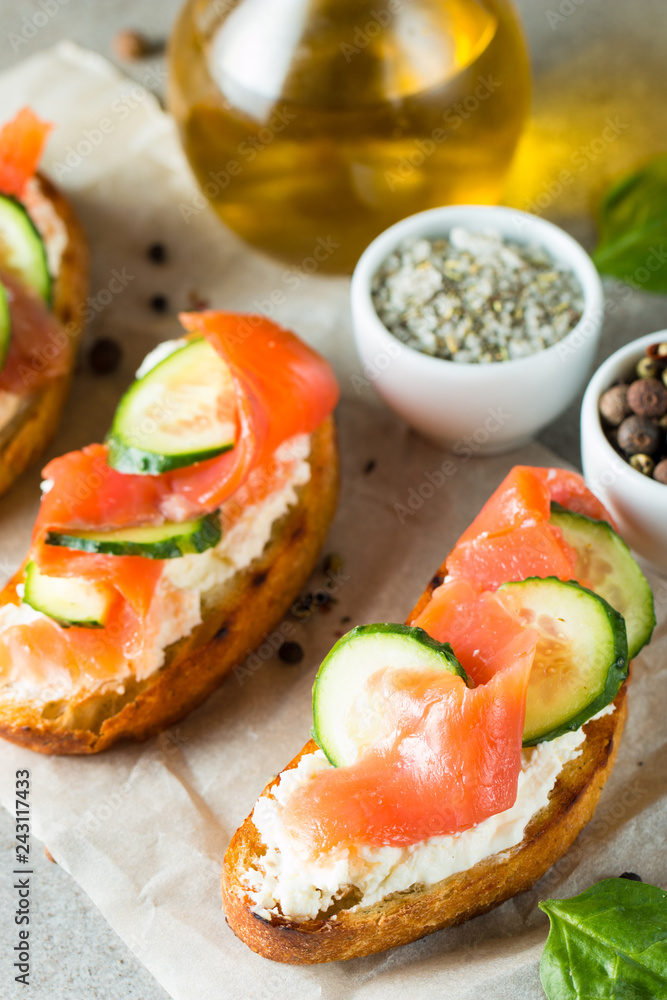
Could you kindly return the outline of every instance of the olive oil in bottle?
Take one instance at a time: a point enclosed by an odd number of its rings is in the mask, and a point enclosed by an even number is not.
[[[511,0],[187,0],[170,42],[169,106],[178,123],[185,151],[204,193],[223,220],[250,243],[295,264],[314,257],[323,270],[350,271],[365,247],[383,229],[409,214],[446,203],[496,203],[527,112],[529,93],[529,71],[525,46]]]

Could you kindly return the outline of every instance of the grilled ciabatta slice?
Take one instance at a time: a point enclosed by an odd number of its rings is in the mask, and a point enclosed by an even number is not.
[[[274,961],[303,964],[328,962],[362,957],[416,940],[436,930],[455,925],[489,910],[530,887],[567,851],[591,817],[614,764],[626,716],[626,683],[615,698],[615,711],[588,722],[583,728],[585,736],[581,754],[564,765],[549,796],[548,804],[531,818],[522,841],[509,850],[485,858],[466,871],[460,872],[431,885],[421,885],[387,896],[378,902],[364,907],[364,899],[350,898],[350,909],[341,908],[334,914],[301,921],[273,914],[270,920],[254,913],[247,873],[252,870],[263,872],[262,859],[266,849],[250,815],[235,834],[226,852],[222,880],[222,893],[227,922],[236,935],[254,951]],[[441,583],[446,571],[444,564],[438,576],[429,584],[407,621],[412,623],[428,603],[435,586]],[[318,746],[311,740],[285,770],[296,767],[303,755],[314,752]],[[269,795],[281,776],[277,776],[261,794]]]
[[[338,455],[334,420],[329,416],[311,435],[309,482],[297,487],[298,500],[273,527],[271,536],[260,557],[223,584],[204,593],[202,600],[202,624],[167,650],[164,666],[141,682],[127,681],[121,694],[82,693],[80,697],[40,705],[9,698],[0,691],[0,736],[36,751],[53,754],[89,754],[99,752],[121,739],[144,740],[179,720],[202,702],[284,616],[313,569],[335,511],[338,491]],[[0,603],[10,599],[22,577],[19,572],[4,590]]]

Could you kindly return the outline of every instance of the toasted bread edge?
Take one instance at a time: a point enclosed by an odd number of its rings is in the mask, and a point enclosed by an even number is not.
[[[72,342],[71,363],[74,367],[78,343],[84,326],[85,303],[89,284],[89,253],[85,235],[71,205],[64,195],[44,175],[38,174],[37,179],[41,195],[48,201],[66,227],[68,239],[63,251],[59,272],[53,280],[53,311]],[[68,373],[52,380],[46,387],[37,391],[14,433],[0,450],[0,496],[7,492],[15,481],[43,452],[55,434],[70,387],[72,368]]]

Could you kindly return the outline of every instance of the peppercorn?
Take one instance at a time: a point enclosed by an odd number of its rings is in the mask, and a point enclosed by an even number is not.
[[[313,593],[313,599],[314,603],[319,610],[328,614],[332,609],[332,604],[336,602],[335,598],[329,593],[323,590],[319,590]]]
[[[636,364],[636,376],[641,379],[646,378],[655,378],[660,374],[661,366],[651,357],[645,356]]]
[[[110,338],[100,338],[93,343],[89,353],[88,358],[91,369],[96,374],[109,374],[117,369],[122,357],[122,350],[119,344],[114,340]]]
[[[646,355],[651,358],[663,362],[663,363],[667,362],[667,342],[659,342],[653,344],[646,348]]]
[[[651,476],[654,470],[654,460],[648,455],[642,453],[638,453],[631,456],[630,461],[630,465],[637,471],[646,476]]]
[[[653,473],[653,478],[660,483],[667,485],[667,459],[662,459],[655,467]]]
[[[153,48],[150,41],[140,32],[130,29],[125,29],[118,31],[113,40],[113,48],[115,53],[118,58],[126,61],[132,61],[141,59],[150,54]]]
[[[663,416],[667,411],[667,387],[659,380],[652,378],[635,380],[628,388],[627,399],[628,404],[632,411],[640,416],[654,418]]]
[[[167,250],[164,244],[157,242],[150,245],[147,250],[147,256],[154,264],[162,264],[166,262],[168,255]]]
[[[291,665],[298,663],[303,659],[304,653],[303,649],[298,642],[291,641],[287,641],[282,643],[278,650],[278,657],[285,663]]]
[[[166,312],[168,308],[168,300],[166,296],[161,294],[156,294],[150,300],[150,306],[155,312],[162,313]]]
[[[631,411],[627,401],[628,390],[628,386],[622,384],[613,386],[604,392],[599,401],[599,410],[601,415],[606,421],[610,425],[615,427],[621,424],[625,417],[629,415]]]
[[[660,443],[660,432],[658,428],[649,418],[634,415],[626,418],[621,424],[618,431],[618,445],[628,456],[640,453],[651,454],[656,451]]]

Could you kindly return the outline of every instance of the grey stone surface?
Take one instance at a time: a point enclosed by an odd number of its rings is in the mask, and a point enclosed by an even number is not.
[[[4,810],[0,815],[0,940],[0,997],[7,1000],[28,996],[37,1000],[57,1000],[88,997],[104,1000],[165,1000],[167,994],[119,938],[85,894],[64,870],[46,859],[41,843],[32,838],[31,914],[30,935],[31,965],[30,985],[27,989],[14,981],[13,950],[19,943],[14,917],[18,895],[14,888],[14,860],[13,820]]]
[[[539,186],[528,189],[520,171],[511,186],[513,204],[526,208],[571,151],[595,137],[608,116],[619,114],[627,119],[630,135],[578,173],[569,188],[553,197],[545,214],[563,223],[590,248],[595,237],[590,203],[613,175],[661,147],[667,127],[664,97],[667,71],[664,50],[667,34],[663,0],[637,0],[629,5],[620,0],[519,0],[535,68],[534,120],[528,133],[538,147],[553,149],[553,162],[546,165]],[[0,811],[0,995],[3,1000],[29,995],[34,1000],[93,997],[162,1000],[167,996],[67,874],[45,859],[40,845],[34,842],[32,947],[34,951],[30,993],[14,983],[10,954],[13,946],[15,893],[12,887],[13,853],[13,820]],[[119,27],[137,27],[158,41],[166,36],[179,4],[178,0],[54,0],[41,4],[34,0],[6,0],[0,7],[0,70],[66,37],[112,58],[111,39]],[[635,292],[626,297],[613,288],[608,292],[620,302],[606,322],[600,358],[639,335],[667,326],[667,297]],[[578,408],[578,404],[542,436],[545,444],[578,465]],[[157,60],[123,65],[124,70],[141,80]],[[35,12],[45,9],[54,13],[36,19],[40,27],[34,28]]]

